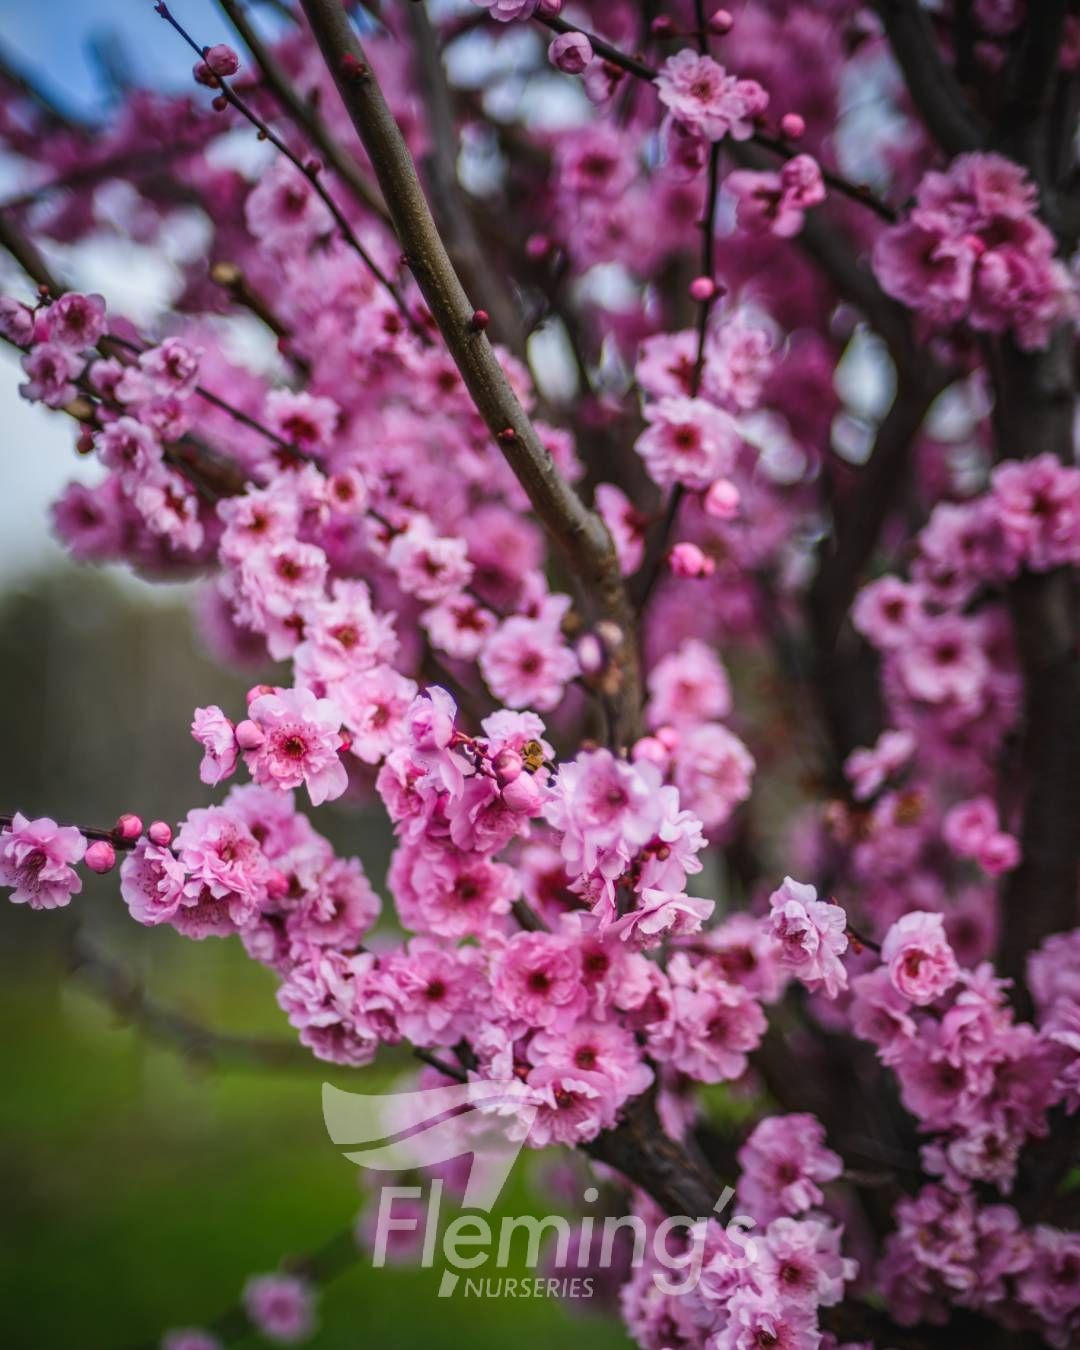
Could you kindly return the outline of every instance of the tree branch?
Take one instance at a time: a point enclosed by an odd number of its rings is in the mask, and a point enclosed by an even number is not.
[[[452,262],[467,289],[492,316],[494,333],[522,360],[526,354],[521,317],[510,293],[494,276],[490,259],[485,259],[470,210],[456,170],[459,151],[452,97],[435,32],[422,2],[407,4],[404,17],[410,29],[418,71],[417,85],[424,99],[432,147],[424,165],[440,230]]]
[[[950,156],[981,149],[986,141],[985,132],[943,59],[928,15],[917,0],[874,0],[874,6],[885,28],[894,55],[903,73],[908,90],[926,126],[940,147]]]
[[[640,726],[641,682],[634,637],[634,622],[611,539],[600,518],[588,509],[556,468],[512,390],[485,334],[473,325],[474,307],[467,297],[434,224],[411,155],[339,0],[303,0],[303,7],[354,124],[369,155],[408,262],[476,406],[531,501],[534,510],[584,586],[594,609],[593,619],[613,622],[621,635],[612,659],[621,678],[616,700],[616,739],[621,746],[635,738]]]
[[[152,999],[137,979],[121,965],[100,951],[76,930],[71,939],[68,951],[68,969],[80,979],[90,992],[122,1019],[135,1025],[152,1040],[177,1051],[192,1061],[205,1065],[234,1067],[251,1070],[280,1069],[309,1072],[317,1066],[310,1053],[298,1043],[290,1040],[242,1036],[216,1031]]]

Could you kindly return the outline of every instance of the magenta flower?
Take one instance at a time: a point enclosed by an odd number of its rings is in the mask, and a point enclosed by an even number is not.
[[[294,1344],[306,1339],[312,1334],[315,1324],[314,1305],[316,1296],[308,1282],[297,1276],[275,1273],[250,1278],[244,1286],[243,1295],[244,1308],[254,1327],[266,1338],[280,1344]]]

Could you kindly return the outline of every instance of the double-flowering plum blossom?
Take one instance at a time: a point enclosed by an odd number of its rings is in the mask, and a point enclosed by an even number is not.
[[[643,459],[653,480],[663,488],[677,484],[694,489],[707,489],[715,479],[730,476],[741,441],[737,424],[730,414],[702,399],[683,397],[664,397],[644,409],[649,426],[636,441],[636,449]]]
[[[995,153],[975,153],[958,156],[945,172],[929,171],[916,189],[915,206],[906,218],[880,234],[874,252],[874,269],[885,291],[924,316],[931,324],[948,326],[964,320],[978,331],[996,333],[1010,330],[1023,350],[1045,348],[1054,325],[1070,313],[1072,287],[1063,264],[1055,258],[1055,237],[1036,214],[1037,195],[1035,186],[1020,166]]]
[[[810,990],[823,989],[827,997],[834,998],[847,986],[847,974],[841,957],[848,947],[846,915],[841,907],[818,899],[816,889],[812,886],[797,882],[788,877],[770,897],[770,931],[779,948],[779,959],[791,974]]]
[[[735,170],[724,179],[725,189],[735,197],[737,223],[750,232],[770,233],[780,238],[789,238],[799,233],[803,226],[806,211],[826,200],[825,186],[820,167],[812,156],[800,153],[787,161],[778,172],[763,172],[748,170]]]
[[[709,56],[698,54],[686,46],[667,59],[655,81],[661,101],[676,122],[709,141],[718,141],[729,135],[736,140],[745,140],[751,135],[754,120],[768,106],[769,96],[757,81],[737,78]]]
[[[32,820],[17,812],[0,834],[0,883],[11,889],[11,902],[29,905],[30,909],[53,909],[69,905],[72,896],[82,891],[82,880],[72,866],[83,859],[87,845],[84,836],[77,828],[59,825],[47,816]]]

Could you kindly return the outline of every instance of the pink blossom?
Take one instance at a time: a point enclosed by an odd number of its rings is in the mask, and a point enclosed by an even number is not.
[[[882,944],[881,957],[888,970],[894,988],[910,1002],[923,1006],[933,1002],[955,984],[959,971],[955,957],[945,935],[943,916],[923,911],[913,911],[904,915],[890,927]]]
[[[256,748],[245,751],[244,758],[254,781],[286,790],[306,784],[313,806],[340,797],[348,785],[348,776],[339,758],[341,715],[336,706],[327,700],[317,698],[310,690],[299,688],[263,694],[253,700],[249,708],[249,717],[262,734],[262,742]]]
[[[611,925],[611,932],[642,947],[656,946],[663,937],[688,935],[699,931],[702,925],[711,915],[715,907],[715,901],[669,893],[659,889],[646,888],[641,891],[642,905],[631,910]]]
[[[679,745],[675,754],[675,782],[685,806],[698,816],[707,830],[716,830],[727,822],[738,805],[749,798],[755,765],[754,759],[741,740],[726,728],[716,723],[706,723],[696,727],[692,735]]]
[[[49,343],[79,352],[95,347],[105,330],[105,300],[101,295],[69,292],[50,305],[45,315],[45,329]]]
[[[243,1295],[244,1308],[251,1322],[264,1337],[281,1344],[294,1344],[308,1338],[314,1329],[314,1294],[310,1285],[298,1276],[277,1273],[251,1277],[244,1286]]]
[[[328,445],[337,427],[341,410],[333,400],[322,396],[316,397],[304,392],[274,390],[266,397],[266,424],[283,439],[301,451],[310,454],[317,453]]]
[[[181,862],[165,847],[147,843],[141,843],[125,857],[120,867],[120,893],[136,922],[151,926],[172,920],[180,906],[188,902],[185,890],[187,871]]]
[[[492,970],[492,993],[497,1005],[512,1023],[523,1028],[567,1026],[574,1021],[584,1006],[585,997],[579,956],[573,945],[554,934],[522,932],[514,935],[495,959]]]
[[[31,820],[17,812],[0,833],[0,884],[12,889],[11,902],[17,904],[27,903],[34,910],[66,907],[73,895],[82,891],[82,881],[71,865],[82,860],[86,850],[86,839],[76,827],[58,825],[47,816]]]
[[[473,569],[467,558],[467,543],[461,538],[438,538],[426,517],[417,517],[410,524],[408,529],[395,537],[390,546],[387,557],[403,590],[427,602],[438,601],[463,589],[470,581]]]
[[[795,1216],[822,1204],[824,1197],[821,1186],[839,1177],[843,1169],[841,1157],[825,1147],[825,1129],[813,1115],[799,1113],[767,1117],[756,1126],[738,1152],[738,1161],[743,1170],[738,1185],[739,1200],[761,1224],[782,1216]]]
[[[547,50],[550,63],[565,73],[573,75],[581,74],[593,59],[593,50],[587,36],[583,33],[571,32],[556,37]]]
[[[222,1350],[221,1342],[214,1336],[209,1333],[196,1328],[183,1328],[166,1332],[162,1339],[160,1350]]]
[[[852,785],[852,793],[856,800],[864,801],[874,797],[888,779],[899,772],[910,760],[916,750],[916,739],[910,731],[884,731],[871,749],[860,748],[851,752],[844,764],[845,773]]]
[[[648,675],[649,702],[648,723],[653,727],[670,724],[676,727],[724,718],[732,711],[732,695],[726,670],[711,648],[697,639],[686,639],[676,651],[662,658]]]
[[[700,399],[677,397],[663,397],[645,410],[648,427],[637,440],[635,447],[644,460],[654,481],[665,488],[680,482],[685,487],[704,490],[717,478],[730,473],[741,441],[736,424],[730,415]]]
[[[670,1008],[668,1015],[646,1027],[647,1042],[654,1055],[669,1061],[681,1072],[699,1081],[713,1083],[740,1078],[747,1069],[749,1053],[757,1048],[766,1029],[766,1019],[758,1001],[745,989],[718,976],[714,967],[704,962],[694,966],[683,953],[677,953],[669,962]]]
[[[679,121],[699,132],[709,140],[717,141],[729,134],[736,140],[745,140],[752,134],[753,120],[768,105],[768,95],[755,80],[739,80],[708,56],[699,55],[688,47],[679,50],[664,63],[655,82],[661,101]]]
[[[480,655],[480,669],[488,686],[498,699],[511,708],[534,708],[542,712],[555,708],[562,699],[566,684],[578,674],[578,662],[556,625],[546,619],[534,619],[516,615],[503,621],[487,641]]]
[[[47,341],[37,344],[20,362],[28,378],[18,389],[23,397],[30,401],[40,401],[53,408],[61,407],[74,399],[78,391],[74,382],[84,369],[85,361],[66,346]]]
[[[204,708],[196,708],[192,725],[192,735],[203,747],[205,752],[199,770],[201,781],[214,786],[233,774],[237,761],[237,750],[234,725],[216,705]]]
[[[813,990],[822,988],[827,998],[835,998],[847,985],[847,974],[840,957],[848,948],[845,911],[839,906],[820,901],[814,887],[785,878],[781,887],[770,896],[770,931],[780,946],[780,960],[796,978]]]

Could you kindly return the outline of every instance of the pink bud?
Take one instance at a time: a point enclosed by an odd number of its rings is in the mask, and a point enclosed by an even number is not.
[[[598,636],[593,633],[587,633],[576,643],[575,650],[582,671],[587,675],[596,675],[604,668],[605,658],[603,646]]]
[[[236,73],[239,68],[240,62],[237,53],[226,44],[216,44],[205,51],[205,62],[214,75],[221,77],[229,77]]]
[[[780,131],[785,138],[795,140],[801,138],[805,132],[805,121],[801,116],[795,113],[787,113],[780,120]]]
[[[278,691],[275,687],[268,684],[260,684],[249,689],[246,696],[246,700],[249,706],[256,699],[264,695],[274,694]]]
[[[654,734],[656,738],[669,752],[673,752],[678,746],[680,737],[674,726],[666,725],[657,729]]]
[[[650,26],[650,30],[653,35],[659,38],[666,38],[672,36],[675,32],[675,27],[674,22],[669,16],[661,15],[652,20]]]
[[[551,43],[548,50],[548,57],[551,64],[564,73],[575,75],[581,74],[593,60],[594,53],[590,41],[584,33],[572,32],[561,34]]]
[[[645,736],[638,740],[631,749],[631,757],[634,762],[645,761],[650,762],[663,769],[667,766],[669,759],[669,753],[659,738],[652,736]]]
[[[724,9],[717,9],[708,21],[709,32],[722,36],[728,33],[734,25],[734,19],[730,12]]]
[[[741,502],[741,495],[736,485],[729,480],[721,478],[711,484],[705,495],[703,504],[706,514],[719,520],[731,520],[737,516]]]
[[[209,87],[218,87],[218,80],[205,61],[199,60],[193,67],[193,76],[195,81],[200,84]]]
[[[1000,831],[995,831],[986,837],[977,850],[976,859],[980,867],[991,876],[997,876],[1004,872],[1012,870],[1017,866],[1020,860],[1020,850],[1017,840],[1010,834]]]
[[[143,823],[140,817],[131,813],[125,813],[118,818],[115,828],[115,832],[122,840],[134,840],[139,838],[143,832]]]
[[[237,744],[242,751],[253,751],[259,748],[265,739],[262,731],[255,722],[249,719],[244,719],[236,727],[235,735]]]
[[[668,563],[674,575],[683,578],[700,578],[712,575],[715,570],[715,563],[695,544],[688,542],[681,542],[672,547],[668,555]]]
[[[718,291],[715,281],[709,276],[698,276],[692,280],[689,286],[689,293],[692,299],[700,303],[705,303],[713,299]]]
[[[534,815],[538,812],[543,800],[543,794],[535,777],[525,772],[502,789],[502,798],[507,807],[516,814],[527,815]]]
[[[109,872],[116,864],[116,853],[112,844],[103,840],[96,840],[87,847],[84,857],[84,861],[88,868],[96,873],[103,874]]]
[[[147,833],[151,843],[162,848],[167,848],[172,841],[173,833],[171,826],[163,820],[155,820],[149,825]]]
[[[517,751],[507,747],[498,752],[492,760],[492,766],[500,786],[504,788],[518,779],[523,769],[523,759]]]
[[[539,0],[536,12],[539,18],[555,18],[560,14],[562,7],[562,0]]]
[[[527,256],[534,261],[538,261],[544,258],[550,251],[552,245],[549,237],[541,233],[534,233],[527,238],[525,246]]]

